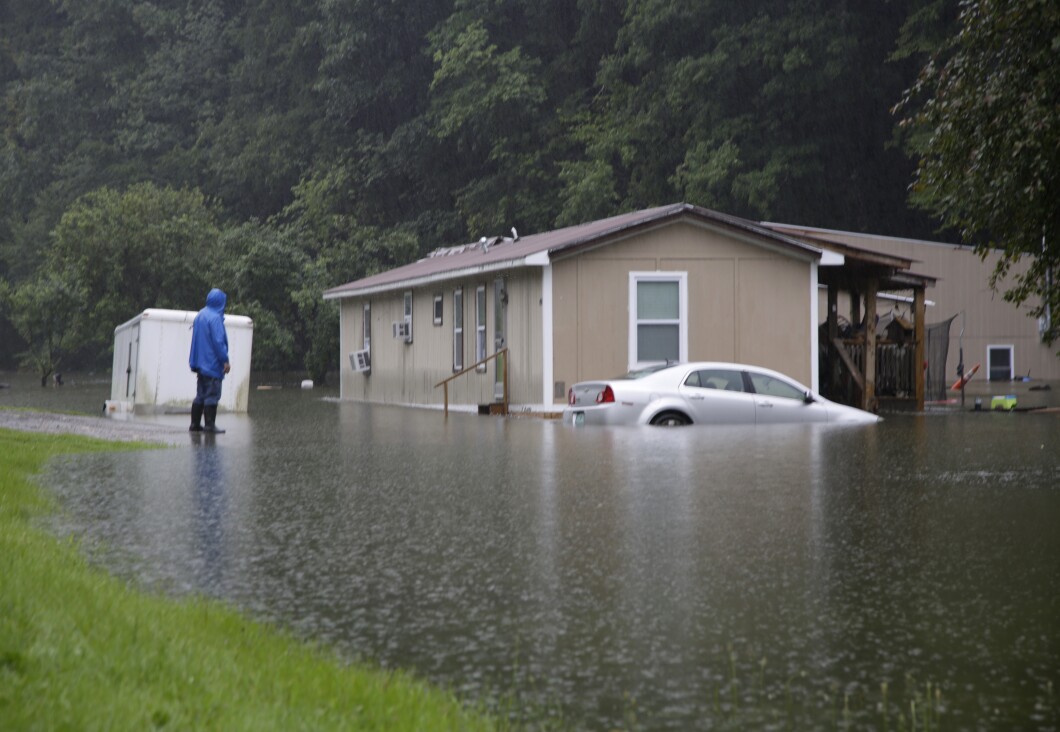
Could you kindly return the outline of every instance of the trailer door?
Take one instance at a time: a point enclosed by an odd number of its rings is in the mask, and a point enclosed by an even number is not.
[[[140,324],[138,323],[129,329],[127,336],[127,352],[125,356],[125,380],[124,399],[135,402],[136,390],[136,376],[138,371],[139,351],[140,329]]]

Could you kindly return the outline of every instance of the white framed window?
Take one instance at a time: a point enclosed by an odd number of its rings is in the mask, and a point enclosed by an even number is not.
[[[443,323],[443,295],[439,293],[434,295],[433,310],[433,324],[440,327]]]
[[[629,365],[631,369],[656,363],[688,360],[688,339],[687,272],[631,272],[629,276]]]
[[[405,336],[405,343],[412,343],[413,339],[412,334],[413,310],[413,295],[412,291],[405,291],[403,294],[403,310],[404,322],[406,327]]]
[[[481,361],[486,358],[487,353],[486,334],[486,318],[487,314],[486,295],[486,289],[485,285],[479,285],[476,289],[476,344],[475,349],[476,363]],[[485,371],[485,365],[478,365],[477,371]]]
[[[463,293],[462,288],[456,288],[453,292],[453,369],[454,373],[463,369],[464,365],[464,327]]]
[[[1014,345],[987,345],[987,378],[991,381],[1011,381],[1015,376],[1014,363]]]
[[[362,349],[370,352],[371,340],[371,305],[370,301],[366,301],[363,305],[362,318]]]

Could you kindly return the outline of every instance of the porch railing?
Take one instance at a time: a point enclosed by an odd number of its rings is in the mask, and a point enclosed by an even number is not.
[[[503,395],[503,414],[507,415],[509,411],[509,389],[508,366],[508,348],[506,347],[455,373],[451,376],[434,385],[434,388],[443,387],[444,397],[444,415],[448,416],[449,393],[448,388],[450,382],[459,377],[484,365],[490,361],[504,355],[500,363],[502,367]]]
[[[877,342],[874,390],[877,397],[911,398],[916,395],[915,349],[912,344],[901,344],[890,342]],[[864,341],[853,339],[834,339],[832,351],[843,366],[842,372],[845,378],[841,378],[839,384],[827,383],[828,389],[834,393],[825,395],[854,404],[856,397],[850,393],[850,385],[860,392],[865,390],[864,375],[866,346]],[[820,373],[831,374],[830,367],[825,366]],[[847,378],[853,383],[844,388],[842,382]],[[834,392],[837,387],[840,393]]]

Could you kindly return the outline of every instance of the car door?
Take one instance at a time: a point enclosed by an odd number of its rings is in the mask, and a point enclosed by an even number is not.
[[[793,383],[762,372],[748,370],[747,374],[754,390],[755,410],[755,423],[762,424],[805,422],[825,422],[829,419],[826,408],[818,402],[806,401],[806,391]]]
[[[753,424],[755,420],[755,396],[745,392],[741,372],[736,370],[718,369],[702,369],[691,372],[679,388],[681,395],[689,406],[694,422],[698,424]]]

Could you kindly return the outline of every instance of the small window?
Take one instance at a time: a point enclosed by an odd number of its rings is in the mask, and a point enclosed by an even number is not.
[[[440,327],[443,323],[443,294],[434,294],[433,313],[433,324]]]
[[[692,372],[686,381],[686,385],[719,390],[737,392],[744,392],[742,375],[739,371],[719,369],[708,369]]]
[[[487,354],[486,337],[486,317],[487,313],[486,296],[486,290],[485,285],[481,285],[476,288],[476,363],[480,362],[485,359]],[[485,371],[485,364],[480,364],[476,369],[480,371]]]
[[[365,302],[363,306],[362,323],[362,349],[370,352],[371,340],[371,306],[370,302]]]
[[[1014,347],[1010,345],[989,345],[987,349],[988,381],[1011,381],[1014,377]]]
[[[630,276],[629,295],[630,328],[629,337],[629,359],[632,368],[654,363],[679,362],[687,361],[688,328],[687,323],[687,272],[631,272]]]
[[[463,357],[464,353],[464,328],[463,293],[461,288],[456,288],[453,293],[453,369],[454,373],[464,369]]]
[[[405,331],[404,342],[408,344],[413,342],[412,332],[413,312],[413,296],[412,291],[405,291],[403,294],[403,307]]]
[[[768,375],[752,371],[748,373],[756,393],[766,396],[799,400],[804,400],[805,392],[791,384]]]

